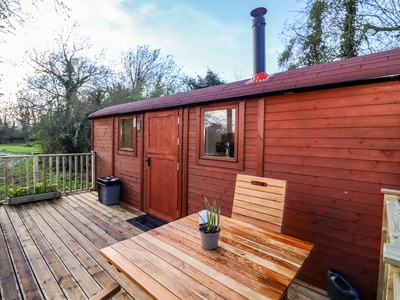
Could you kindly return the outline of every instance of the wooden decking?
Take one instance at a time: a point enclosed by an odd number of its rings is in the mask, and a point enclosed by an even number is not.
[[[125,210],[120,205],[106,206],[99,203],[95,192],[65,195],[60,199],[13,206],[0,205],[0,225],[1,229],[0,242],[0,299],[87,299],[115,281],[122,286],[122,291],[113,299],[150,299],[147,295],[137,286],[107,262],[99,253],[99,249],[123,240],[142,232],[125,221],[142,213],[134,210]],[[328,299],[301,284],[295,286],[289,293],[289,299]]]
[[[98,202],[96,193],[90,192],[65,196],[61,199],[14,206],[0,205],[0,224],[2,232],[0,239],[0,299],[86,299],[95,294],[113,282],[118,282],[124,289],[113,299],[148,299],[146,294],[107,262],[99,253],[99,249],[142,232],[125,221],[138,215],[116,206],[105,206]]]

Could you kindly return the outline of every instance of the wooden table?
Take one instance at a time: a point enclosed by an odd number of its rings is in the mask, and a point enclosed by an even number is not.
[[[201,248],[198,230],[198,216],[195,214],[102,249],[99,252],[111,263],[155,299],[280,299],[286,292],[288,287],[299,271],[315,245],[304,241],[222,216],[219,246],[216,250],[206,251]]]

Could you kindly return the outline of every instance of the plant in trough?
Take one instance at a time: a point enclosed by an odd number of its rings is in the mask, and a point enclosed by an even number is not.
[[[9,192],[9,196],[12,197],[16,197],[32,195],[58,191],[57,184],[53,183],[54,184],[46,184],[45,186],[41,183],[35,183],[37,184],[33,187],[27,186],[22,186],[15,189],[14,188],[10,188]]]

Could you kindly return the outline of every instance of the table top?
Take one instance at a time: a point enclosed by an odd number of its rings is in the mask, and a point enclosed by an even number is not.
[[[198,215],[194,214],[189,216],[115,244],[100,250],[101,254],[118,269],[155,299],[280,299],[286,292],[289,285],[296,276],[315,245],[311,243],[245,223],[228,217],[221,216],[221,230],[218,248],[212,251],[203,250],[200,244],[198,228]]]

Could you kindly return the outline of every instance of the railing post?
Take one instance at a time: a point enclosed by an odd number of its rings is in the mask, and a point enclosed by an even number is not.
[[[96,179],[95,176],[95,151],[91,151],[92,154],[91,159],[92,175],[92,190],[96,189],[95,188]]]
[[[60,190],[61,188],[60,184],[59,163],[60,163],[59,160],[59,156],[56,156],[56,175],[57,189]]]
[[[7,165],[7,160],[8,159],[4,158],[4,176],[5,192],[5,200],[8,201],[8,182]]]
[[[39,153],[32,153],[33,155],[33,182],[35,188],[36,186],[36,185],[39,181]]]
[[[42,185],[43,191],[46,191],[46,157],[42,157],[41,160],[42,158]],[[36,190],[36,185],[35,188]]]
[[[19,175],[19,185],[21,186],[23,185],[22,172],[22,163],[23,159],[21,157],[18,159]]]
[[[16,188],[15,185],[16,184],[15,179],[15,158],[12,158],[11,161],[11,172],[12,188],[14,189]]]
[[[80,157],[80,184],[82,192],[84,189],[84,175],[83,177],[84,171],[83,172],[84,168],[84,162],[82,154]]]
[[[70,193],[72,190],[72,157],[73,156],[69,155],[68,160],[68,168],[69,183],[68,188]]]
[[[49,158],[49,181],[50,187],[53,183],[53,169],[52,171],[53,163],[53,158],[51,155]]]
[[[26,186],[30,186],[30,157],[28,157],[30,156],[26,157],[26,162],[25,160],[26,168]]]
[[[89,161],[90,155],[85,155],[86,169],[85,167],[86,173],[86,177],[85,175],[86,181],[85,179],[86,185],[86,190],[90,189],[89,188]]]
[[[74,157],[74,168],[75,172],[74,176],[75,182],[75,186],[74,191],[77,191],[78,189],[78,180],[77,175],[78,177],[78,157],[76,154]]]
[[[66,191],[66,164],[65,159],[66,161],[66,156],[63,155],[62,158],[62,169],[63,185],[63,193],[67,192]]]

